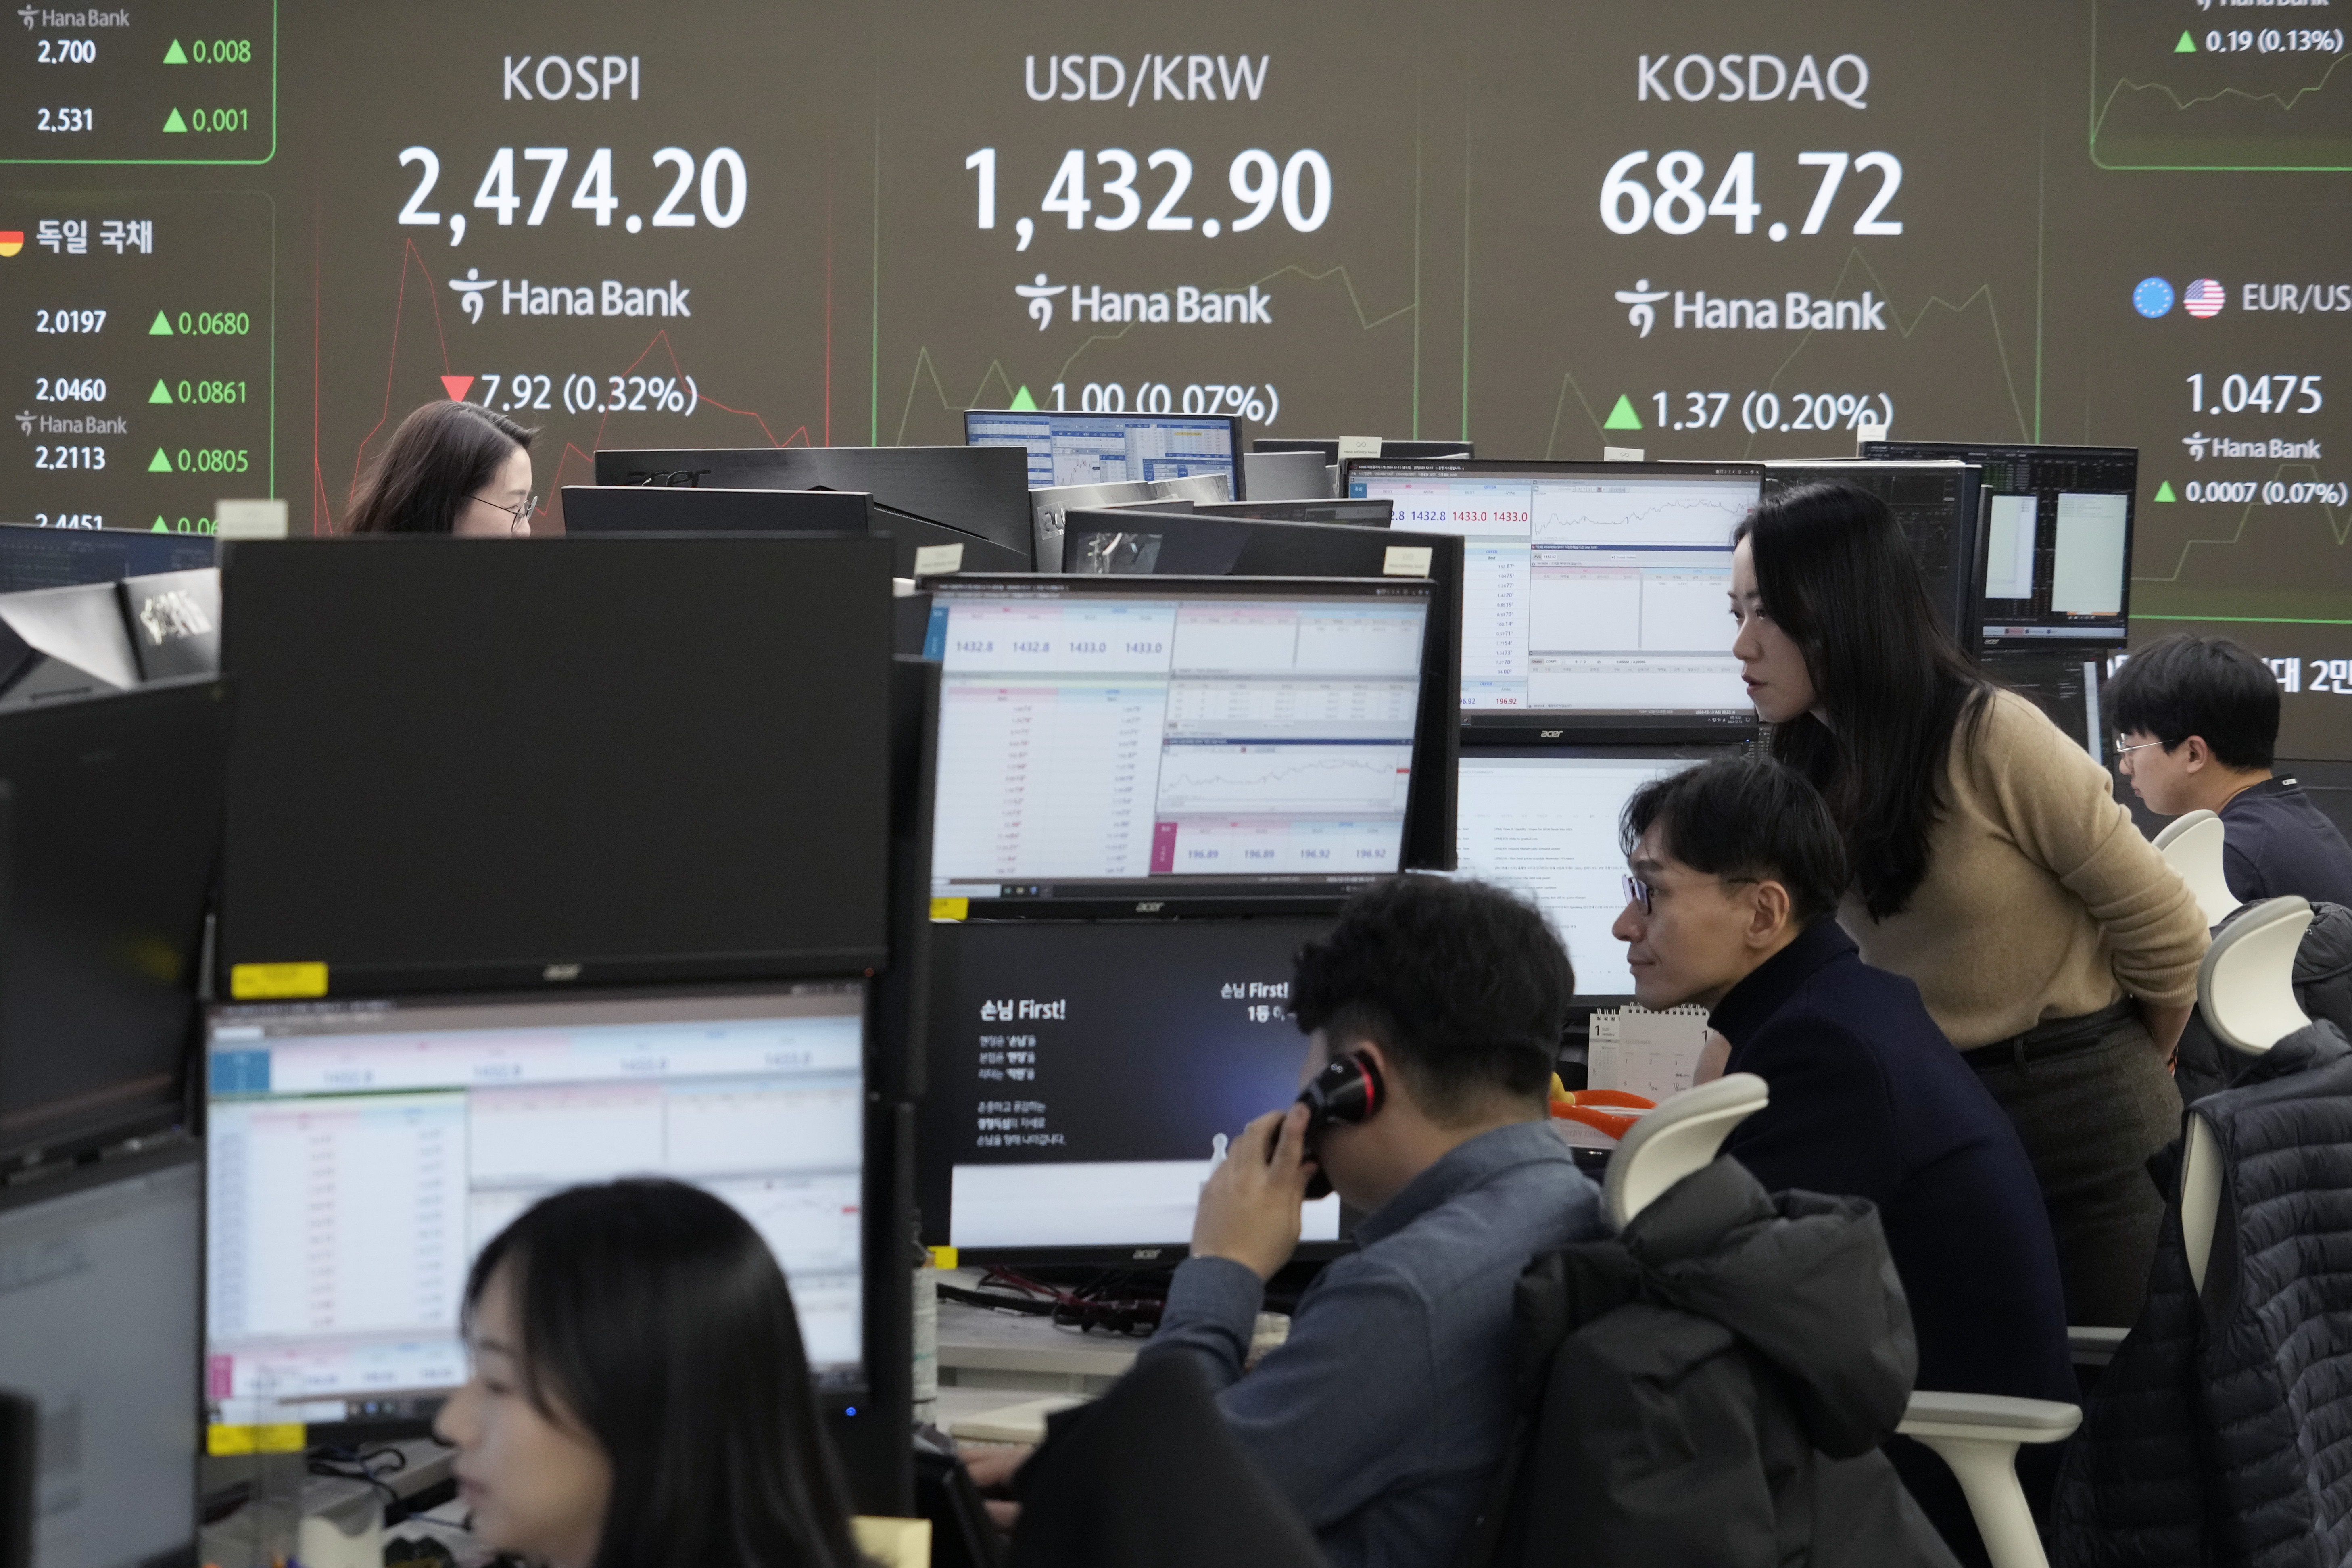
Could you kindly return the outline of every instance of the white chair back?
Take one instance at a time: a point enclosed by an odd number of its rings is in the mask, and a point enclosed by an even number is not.
[[[2215,937],[2200,967],[2197,1004],[2209,1027],[2226,1045],[2241,1052],[2258,1054],[2311,1021],[2297,1004],[2293,988],[2294,965],[2303,939],[2313,919],[2311,905],[2299,896],[2271,899],[2247,910]]]
[[[1609,1163],[1602,1192],[1603,1213],[1613,1229],[1621,1230],[1640,1211],[1678,1181],[1712,1163],[1724,1140],[1739,1122],[1766,1105],[1769,1097],[1764,1080],[1753,1074],[1737,1072],[1672,1096],[1643,1116],[1623,1137]]]
[[[2200,967],[2198,1008],[2212,1033],[2228,1047],[2252,1056],[2265,1052],[2281,1038],[2310,1023],[2293,994],[2293,969],[2301,942],[2314,917],[2307,900],[2291,896],[2266,900],[2243,913],[2217,936]],[[2187,1119],[2180,1178],[2180,1213],[2186,1261],[2195,1288],[2201,1292],[2216,1228],[2224,1173],[2211,1124],[2192,1108]]]
[[[2182,877],[2198,901],[2209,928],[2217,925],[2241,904],[2229,888],[2223,868],[2224,831],[2221,818],[2210,811],[2200,809],[2187,813],[2168,825],[2153,842],[2167,862]]]

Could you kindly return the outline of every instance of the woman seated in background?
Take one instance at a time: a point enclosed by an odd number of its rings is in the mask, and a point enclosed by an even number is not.
[[[357,491],[345,531],[352,533],[446,533],[478,537],[528,536],[537,505],[530,448],[537,432],[481,405],[446,399],[421,406],[404,419]]]
[[[436,1431],[457,1450],[454,1471],[474,1530],[489,1546],[558,1568],[853,1568],[857,1563],[839,1477],[821,1426],[786,1282],[761,1237],[724,1201],[683,1184],[646,1178],[572,1189],[537,1203],[488,1244],[471,1268],[463,1310],[471,1377],[443,1406]]]
[[[2114,798],[2107,772],[2026,699],[1985,680],[1937,618],[1911,549],[1883,501],[1856,489],[1823,484],[1764,501],[1736,531],[1732,574],[1733,648],[1759,716],[1774,726],[1769,749],[1820,790],[1844,840],[1852,879],[1838,917],[1867,963],[1912,979],[1936,1023],[2015,1123],[2042,1192],[2056,1245],[2070,1323],[2129,1326],[2139,1315],[2165,1203],[2144,1162],[2179,1133],[2181,1103],[2167,1068],[2192,1007],[2208,931],[2192,895]]]

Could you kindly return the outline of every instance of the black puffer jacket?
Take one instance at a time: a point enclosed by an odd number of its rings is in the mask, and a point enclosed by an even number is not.
[[[2292,981],[2299,1003],[2308,1016],[2331,1022],[2352,1040],[2352,908],[2320,901],[2313,904],[2314,920],[2298,948]],[[2179,1041],[2176,1081],[2184,1103],[2191,1103],[2230,1083],[2239,1063],[2235,1055],[2221,1047],[2200,1015],[2193,1015]],[[2224,930],[2252,904],[2227,915],[2216,931]]]
[[[2161,1156],[2160,1182],[2176,1195],[2163,1224],[2146,1309],[2095,1389],[2061,1473],[2053,1511],[2055,1559],[2062,1568],[2331,1568],[2352,1562],[2352,1050],[2332,1024],[2315,1022],[2251,1061],[2233,1087],[2200,1100],[2195,1112],[2212,1125],[2225,1176],[2202,1295],[2190,1287],[2177,1197],[2178,1143]]]
[[[1496,1497],[1457,1563],[1514,1568],[1772,1568],[1802,1563],[1817,1568],[1953,1568],[1950,1554],[1877,1449],[1905,1413],[1916,1363],[1909,1313],[1871,1204],[1799,1192],[1769,1195],[1738,1161],[1724,1155],[1654,1200],[1613,1240],[1583,1244],[1537,1258],[1517,1286],[1522,1400],[1533,1421],[1503,1469]]]

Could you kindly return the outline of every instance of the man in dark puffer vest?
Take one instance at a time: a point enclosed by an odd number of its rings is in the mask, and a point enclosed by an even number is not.
[[[2223,1171],[2221,1200],[2201,1295],[2191,1288],[2177,1195],[2178,1142],[2150,1163],[2171,1194],[2144,1313],[2098,1384],[2062,1471],[2053,1511],[2054,1559],[2063,1568],[2134,1568],[2209,1563],[2247,1568],[2330,1568],[2352,1561],[2352,1468],[2343,1458],[2352,1440],[2352,1046],[2324,1020],[2288,1036],[2244,1068],[2232,1087],[2200,1100],[2195,1111],[2212,1127]]]

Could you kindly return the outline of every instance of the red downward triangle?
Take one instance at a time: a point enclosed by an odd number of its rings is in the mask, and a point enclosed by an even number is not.
[[[450,399],[454,401],[463,401],[476,377],[469,375],[444,375],[439,378]]]

